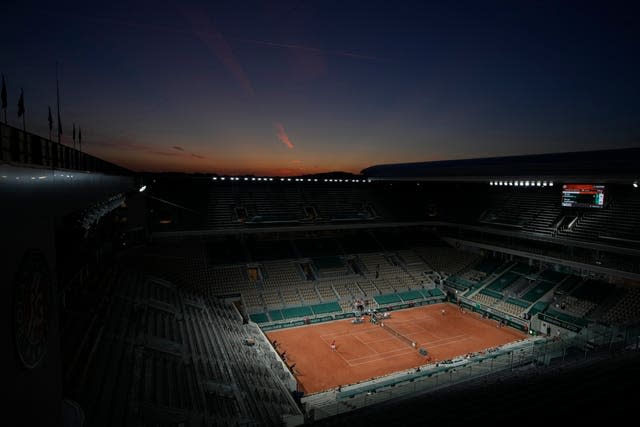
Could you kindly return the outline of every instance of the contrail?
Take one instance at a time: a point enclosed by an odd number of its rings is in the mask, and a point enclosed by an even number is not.
[[[346,51],[332,50],[322,49],[310,46],[301,45],[284,43],[280,43],[264,40],[236,38],[230,37],[230,39],[236,40],[242,42],[262,45],[272,47],[305,50],[324,54],[348,57],[359,59],[372,60],[376,61],[380,59],[374,56],[373,56],[354,53]]]
[[[294,146],[290,139],[286,133],[282,124],[280,123],[275,123],[276,131],[277,129],[276,135],[278,139],[290,149],[294,148]]]
[[[382,59],[374,56],[355,53],[347,51],[324,49],[308,46],[286,43],[275,42],[267,40],[249,39],[237,37],[227,37],[227,39],[247,43],[279,48],[285,48],[305,50],[326,54],[367,60],[378,61]],[[94,16],[82,15],[77,14],[73,16],[87,22],[93,22],[103,24],[125,26],[162,32],[189,35],[194,35],[193,29],[182,29],[171,27],[129,21],[99,18]],[[196,35],[201,38],[216,39],[220,37],[220,33],[213,29],[208,29],[200,28]],[[44,11],[34,11],[36,13],[54,18],[67,18],[69,17],[61,14]],[[215,44],[220,44],[218,40]]]
[[[198,37],[218,58],[229,72],[236,80],[245,92],[245,94],[250,96],[254,94],[254,90],[251,82],[247,74],[237,59],[230,45],[222,33],[215,28],[212,21],[208,19],[203,13],[198,13],[194,11],[184,9],[183,14],[191,25],[194,32]]]

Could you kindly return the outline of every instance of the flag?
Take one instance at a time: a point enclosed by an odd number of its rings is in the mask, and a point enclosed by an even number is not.
[[[48,108],[48,118],[49,130],[51,133],[52,129],[52,116],[50,106]]]
[[[23,90],[21,87],[21,94],[18,103],[18,117],[22,117],[25,112],[24,103]]]
[[[2,75],[2,83],[1,96],[1,100],[2,108],[5,109],[7,108],[7,93],[4,75]]]
[[[73,130],[72,139],[75,144],[76,138],[76,136],[75,123],[73,123]]]

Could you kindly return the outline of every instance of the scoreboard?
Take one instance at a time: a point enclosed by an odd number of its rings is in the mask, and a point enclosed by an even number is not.
[[[585,184],[564,184],[562,190],[562,207],[583,208],[600,208],[604,207],[605,188],[603,185]]]

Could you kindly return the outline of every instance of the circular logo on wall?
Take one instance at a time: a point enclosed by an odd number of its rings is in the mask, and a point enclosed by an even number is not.
[[[16,277],[14,304],[14,330],[17,352],[24,366],[30,369],[37,367],[42,361],[46,353],[47,345],[49,305],[50,304],[49,295],[51,283],[51,279],[44,254],[40,251],[30,249],[26,252],[21,261]]]

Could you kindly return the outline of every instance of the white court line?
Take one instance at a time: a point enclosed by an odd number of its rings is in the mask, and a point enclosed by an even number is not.
[[[442,343],[451,342],[451,343],[456,342],[458,339],[465,340],[470,336],[467,334],[459,334],[461,335],[457,335],[438,339],[429,341],[425,341],[425,342],[430,343],[434,343],[438,344]]]
[[[403,352],[407,350],[406,348],[400,348],[396,349],[383,352],[377,352],[374,350],[372,350],[372,354],[367,355],[348,359],[350,361],[357,361],[363,359],[367,359],[373,357],[377,357],[386,355],[394,353]]]
[[[326,334],[320,335],[321,339],[328,345],[327,338],[334,339],[337,337],[344,337],[351,336],[369,349],[371,354],[350,359],[346,359],[340,352],[339,349],[335,351],[346,364],[351,367],[367,364],[410,355],[415,350],[406,348],[406,343],[399,337],[394,334],[387,332],[388,338],[370,341],[365,343],[358,335],[367,334],[375,331],[375,329],[366,329],[368,330],[358,332],[346,331],[340,333]],[[435,340],[428,340],[420,342],[421,347],[423,343],[425,347],[432,348],[445,346],[469,340],[468,334],[461,334],[453,336],[442,337],[419,325],[415,325],[420,329],[415,332],[402,334],[410,337],[424,333],[437,337]],[[383,352],[378,352],[371,348],[370,344],[381,343],[395,338],[396,341],[400,341],[405,348],[400,348]],[[416,320],[424,320],[424,318],[419,318],[390,323],[390,325],[405,325],[408,323],[415,323]],[[427,316],[432,320],[438,317]]]
[[[378,362],[408,355],[410,355],[414,351],[407,348],[408,349],[400,349],[404,352],[382,357],[381,358],[379,353],[377,358],[368,361],[352,363],[347,361],[348,365],[353,367],[370,363]],[[376,355],[371,355],[374,356]]]
[[[365,343],[357,336],[365,333],[375,331],[375,329],[369,329],[371,330],[355,333],[351,332],[339,334],[324,334],[319,336],[327,345],[330,348],[327,338],[332,340],[338,337],[352,336],[362,344],[368,348],[371,354],[350,359],[346,359],[340,352],[338,344],[335,352],[330,350],[332,353],[336,353],[345,363],[351,367],[353,367],[369,363],[377,362],[410,354],[413,350],[406,348],[399,348],[383,352],[378,352],[371,348],[370,344],[393,340],[401,341],[404,347],[406,347],[406,343],[394,335],[388,333],[389,337]],[[359,360],[368,359],[371,358],[371,360],[356,362]]]
[[[430,345],[432,344],[427,344],[426,347],[431,348],[439,347],[443,346],[447,346],[451,345],[455,343],[459,343],[470,340],[472,338],[466,337],[465,338],[454,340],[456,341],[445,342],[441,342],[436,344]]]

